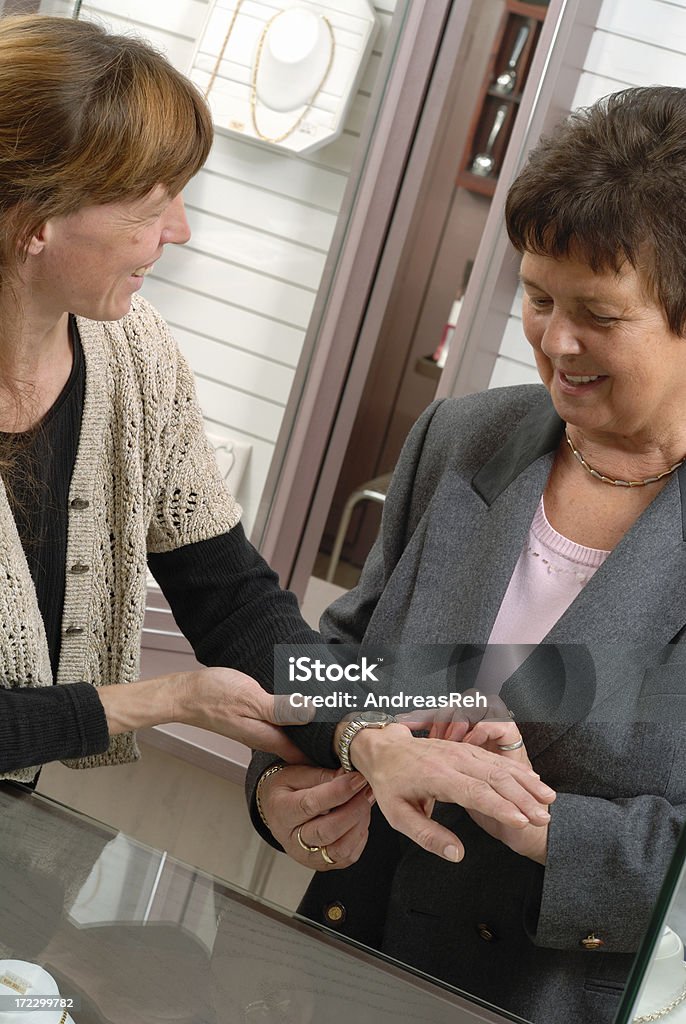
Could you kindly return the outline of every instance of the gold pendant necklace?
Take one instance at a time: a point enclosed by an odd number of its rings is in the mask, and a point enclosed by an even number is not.
[[[328,76],[332,66],[336,48],[334,32],[330,21],[325,15],[319,15],[327,28],[330,40],[330,54],[325,71],[311,98],[293,125],[280,135],[273,137],[265,135],[257,124],[257,81],[265,39],[270,28],[276,19],[287,11],[281,10],[271,17],[261,32],[251,78],[250,93],[250,107],[252,122],[255,133],[261,140],[272,143],[280,143],[295,132],[311,109]],[[210,92],[215,82],[239,13],[244,0],[238,0],[207,86],[205,90],[205,97],[209,98]]]
[[[327,65],[323,75],[310,100],[296,121],[287,131],[276,137],[270,137],[262,133],[257,123],[257,81],[265,38],[272,24],[285,12],[281,11],[276,14],[266,23],[259,40],[252,78],[251,87],[250,104],[253,127],[258,137],[264,141],[272,143],[279,143],[283,141],[295,132],[311,109],[328,76],[333,62],[335,51],[335,39],[332,26],[328,18],[323,15],[319,15],[328,29],[330,40],[330,50]]]
[[[645,486],[657,482],[676,471],[686,460],[686,456],[669,468],[661,473],[650,477],[638,480],[624,480],[610,477],[602,474],[588,464],[579,450],[575,448],[568,431],[567,427],[565,427],[565,434],[566,440],[575,458],[590,475],[601,482],[618,487],[625,487],[629,488]]]

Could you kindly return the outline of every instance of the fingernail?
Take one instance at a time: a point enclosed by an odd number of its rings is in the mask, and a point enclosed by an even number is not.
[[[453,862],[457,862],[462,858],[458,849],[455,845],[449,845],[444,848],[443,854],[444,858]]]
[[[539,820],[544,821],[551,821],[551,815],[546,811],[540,810],[535,813],[535,817]]]
[[[365,777],[360,774],[357,778],[352,781],[352,787],[355,791],[359,791],[367,785],[367,781]]]
[[[530,821],[530,818],[523,814],[524,813],[517,812],[515,815],[516,819],[523,823],[527,823],[527,825]]]
[[[372,790],[370,788],[365,795],[368,802],[372,806],[376,803],[376,799]]]

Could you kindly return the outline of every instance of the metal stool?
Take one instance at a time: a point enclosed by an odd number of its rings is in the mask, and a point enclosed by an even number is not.
[[[383,504],[385,500],[392,473],[387,473],[364,483],[350,495],[344,507],[331,555],[328,571],[326,577],[326,582],[332,582],[339,562],[342,548],[354,508],[359,502],[367,500]]]

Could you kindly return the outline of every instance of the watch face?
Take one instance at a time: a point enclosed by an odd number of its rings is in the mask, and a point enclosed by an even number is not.
[[[394,716],[382,712],[374,711],[368,711],[360,714],[358,718],[360,721],[371,724],[384,724],[394,722]]]

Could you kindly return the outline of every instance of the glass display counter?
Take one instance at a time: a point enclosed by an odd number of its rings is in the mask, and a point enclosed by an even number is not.
[[[21,787],[5,784],[0,787],[0,979],[0,1022],[27,1024],[150,1024],[161,1021],[188,1024],[383,1024],[470,1024],[520,1019],[471,1001],[459,993],[326,930],[306,923],[250,895]],[[10,1002],[49,994],[26,985],[30,969],[21,963],[42,967],[54,980],[67,1009],[31,1011],[30,1006],[10,1017]]]
[[[651,920],[627,983],[615,1024],[646,1024],[663,1020],[665,1024],[686,1024],[686,963],[684,959],[684,943],[686,939],[686,826],[682,833],[661,889]]]

